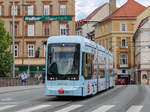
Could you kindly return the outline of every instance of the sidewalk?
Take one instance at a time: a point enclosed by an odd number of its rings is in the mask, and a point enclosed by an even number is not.
[[[2,94],[12,92],[22,91],[26,90],[35,89],[44,88],[44,84],[40,84],[38,85],[34,85],[20,86],[14,86],[4,87],[0,87],[0,94]]]

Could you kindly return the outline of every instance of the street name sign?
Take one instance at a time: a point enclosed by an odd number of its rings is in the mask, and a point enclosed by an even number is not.
[[[72,16],[25,16],[24,19],[24,21],[62,21],[66,20],[71,21],[72,20]]]

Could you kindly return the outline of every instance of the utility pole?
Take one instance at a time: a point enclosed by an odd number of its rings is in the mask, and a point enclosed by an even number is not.
[[[12,14],[12,42],[13,40],[12,46],[13,60],[13,78],[15,78],[15,19],[14,15],[15,17],[15,12],[14,8],[15,8],[14,0],[13,0],[12,11],[11,10]]]
[[[24,0],[22,0],[22,50],[23,54],[22,59],[22,64],[24,64],[24,5],[23,7],[24,4]]]

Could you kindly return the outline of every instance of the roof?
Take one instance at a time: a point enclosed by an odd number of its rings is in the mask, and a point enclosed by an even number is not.
[[[138,34],[138,32],[143,25],[147,23],[150,18],[150,16],[149,16],[145,18],[140,22],[140,23],[135,33],[134,34],[133,39],[135,40]]]
[[[144,18],[141,22],[138,27],[138,30],[140,28],[149,20],[150,16],[149,16],[145,18]]]
[[[97,12],[99,11],[107,4],[109,3],[106,3],[102,5],[97,8],[91,13],[89,15],[87,18],[84,19],[88,20],[90,19],[97,14],[95,13],[99,13]]]
[[[128,0],[124,5],[119,8],[114,12],[110,15],[105,18],[101,21],[99,22],[101,22],[111,19],[137,19],[135,18],[147,8],[134,0]]]
[[[81,26],[86,23],[86,21],[90,20],[90,19],[96,15],[106,4],[109,4],[107,3],[106,3],[102,5],[97,8],[85,18],[78,21],[76,21],[76,26]]]

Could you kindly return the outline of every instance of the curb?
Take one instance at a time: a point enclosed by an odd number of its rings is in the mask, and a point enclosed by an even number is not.
[[[13,92],[23,91],[28,90],[35,89],[44,88],[44,85],[39,86],[41,85],[35,87],[23,86],[23,88],[14,90],[12,90],[0,91],[0,94],[3,94]],[[20,86],[19,85],[19,87],[20,87]],[[8,87],[8,89],[9,89],[9,88]]]

